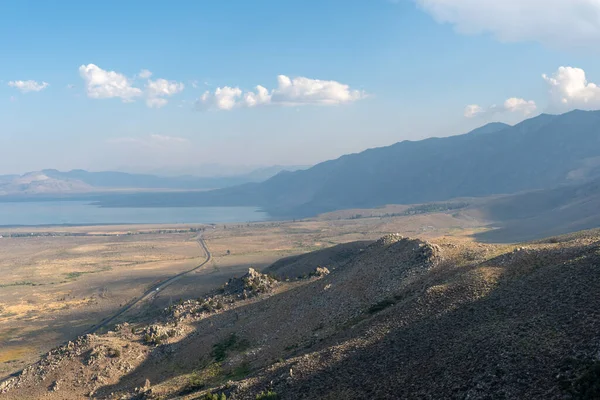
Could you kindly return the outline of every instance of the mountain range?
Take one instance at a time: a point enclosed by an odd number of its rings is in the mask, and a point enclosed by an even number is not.
[[[94,172],[79,169],[63,172],[53,169],[30,172],[22,175],[0,175],[0,195],[49,195],[53,194],[62,195],[112,191],[116,189],[138,191],[163,189],[168,190],[204,190],[222,188],[246,183],[263,181],[286,169],[291,171],[307,167],[297,166],[283,166],[264,167],[239,175],[211,177],[203,177],[188,175],[171,177],[148,174],[140,174],[110,171]]]
[[[479,197],[556,188],[560,185],[579,185],[600,175],[600,111],[581,111],[577,110],[561,115],[542,114],[512,126],[500,123],[489,124],[463,135],[412,141],[404,141],[385,147],[371,149],[318,164],[309,169],[291,172],[283,171],[263,182],[246,184],[200,193],[172,193],[134,194],[103,199],[100,203],[104,206],[260,206],[274,216],[294,217],[309,216],[340,209],[377,207],[387,204],[413,204],[446,200],[459,197]]]

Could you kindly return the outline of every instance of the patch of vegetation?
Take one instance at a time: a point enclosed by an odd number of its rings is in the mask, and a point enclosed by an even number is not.
[[[203,378],[197,373],[193,373],[189,378],[187,383],[185,387],[178,393],[181,395],[185,395],[196,392],[205,388],[206,385]]]
[[[10,287],[17,286],[38,286],[39,284],[34,283],[30,281],[18,281],[16,282],[15,282],[7,284],[0,284],[0,288]]]
[[[223,381],[224,375],[220,363],[211,363],[201,370],[194,372],[189,376],[187,384],[179,391],[179,395],[184,395],[196,392],[204,389],[208,387],[214,387],[218,385]]]
[[[107,351],[107,353],[108,357],[113,358],[117,358],[121,356],[121,352],[120,349],[116,348],[109,348]]]
[[[244,378],[250,374],[251,370],[250,364],[248,362],[244,362],[234,368],[226,377],[232,380],[239,380]]]
[[[87,273],[85,272],[72,272],[65,274],[65,276],[68,279],[75,279]]]
[[[266,390],[268,391],[264,391],[256,395],[256,400],[277,400],[279,397],[276,392],[275,392],[271,390]]]
[[[73,280],[78,278],[84,275],[103,272],[108,271],[112,269],[111,267],[105,267],[98,270],[90,271],[77,271],[71,272],[64,274],[66,278],[66,279]]]
[[[211,393],[207,393],[200,399],[203,400],[227,400],[226,395],[223,393],[217,394]]]
[[[374,314],[383,310],[397,303],[395,301],[394,299],[389,299],[389,298],[381,301],[371,306],[368,311],[370,314]]]
[[[243,351],[249,347],[249,342],[244,339],[239,339],[235,333],[232,333],[229,337],[214,345],[211,354],[215,361],[220,362],[225,360],[229,351]]]

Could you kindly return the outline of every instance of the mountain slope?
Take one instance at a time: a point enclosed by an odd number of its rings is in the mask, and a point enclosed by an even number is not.
[[[478,240],[488,242],[513,242],[529,240],[599,227],[600,221],[600,179],[596,179],[591,181],[579,184],[565,185],[551,189],[535,191],[497,198],[486,202],[479,209],[485,219],[496,221],[496,229],[474,235]]]
[[[102,399],[141,398],[203,399],[206,392],[226,394],[228,400],[256,400],[261,393],[274,392],[278,399],[410,399],[415,398],[596,399],[600,393],[600,361],[598,357],[600,296],[600,237],[597,231],[530,244],[526,247],[496,246],[441,239],[433,243],[391,235],[380,239],[323,278],[279,283],[253,270],[203,298],[185,301],[166,310],[164,317],[148,326],[121,326],[104,335],[88,335],[55,350],[14,378],[0,384],[0,391],[6,399],[46,398],[51,399],[73,399],[91,396]]]
[[[304,171],[283,172],[262,183],[243,185],[205,193],[186,193],[173,196],[159,195],[150,198],[136,197],[107,199],[103,204],[107,206],[147,205],[240,205],[261,206],[275,216],[309,216],[328,211],[347,208],[365,208],[389,204],[412,204],[446,200],[458,197],[483,196],[549,188],[568,181],[586,179],[600,174],[600,112],[574,111],[563,115],[541,115],[511,127],[500,124],[489,125],[464,135],[441,138],[432,138],[415,142],[405,141],[386,147],[371,149],[324,162]]]

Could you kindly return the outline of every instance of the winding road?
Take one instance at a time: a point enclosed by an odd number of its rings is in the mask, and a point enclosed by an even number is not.
[[[206,265],[213,258],[202,236],[197,237],[197,243],[201,246],[205,254],[205,260],[197,266],[187,271],[182,272],[167,279],[149,289],[140,296],[133,299],[124,306],[115,314],[102,320],[99,324],[95,325],[86,331],[84,334],[88,334],[95,333],[99,330],[105,327],[139,303],[143,301],[151,298],[168,286],[175,282],[186,275],[194,272]]]

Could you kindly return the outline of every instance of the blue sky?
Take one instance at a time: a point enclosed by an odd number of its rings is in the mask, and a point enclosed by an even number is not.
[[[372,0],[206,1],[168,2],[149,1],[59,2],[26,1],[0,2],[0,173],[17,173],[44,168],[105,170],[110,169],[199,171],[204,164],[236,165],[311,164],[345,154],[404,140],[458,134],[491,121],[514,123],[542,112],[562,112],[573,108],[600,109],[600,90],[592,82],[600,82],[600,60],[596,44],[600,38],[600,3],[596,0],[507,0],[499,3],[470,0]]]

